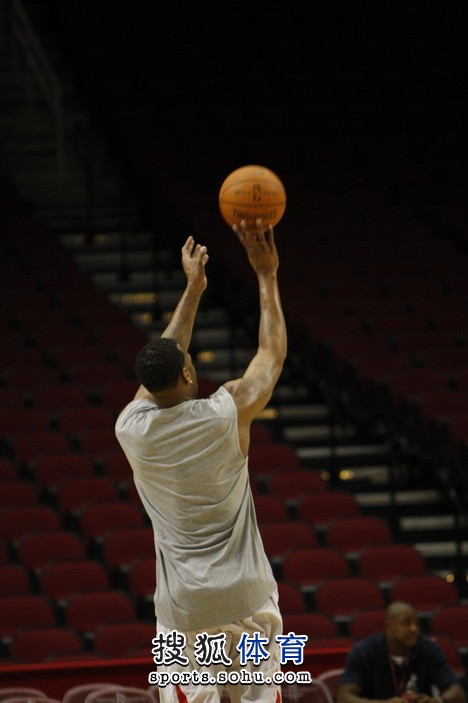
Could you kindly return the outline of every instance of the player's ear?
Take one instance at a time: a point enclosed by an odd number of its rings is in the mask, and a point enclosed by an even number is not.
[[[190,371],[186,368],[188,367],[184,367],[182,373],[182,375],[186,383],[191,384],[193,383],[193,380],[192,380]]]

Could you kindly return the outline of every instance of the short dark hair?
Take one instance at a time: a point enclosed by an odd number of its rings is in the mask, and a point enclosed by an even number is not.
[[[185,356],[183,351],[177,346],[177,342],[173,339],[164,337],[150,342],[143,347],[137,355],[135,363],[135,368],[137,376],[140,382],[148,391],[153,392],[168,389],[176,386],[180,375],[185,367]]]

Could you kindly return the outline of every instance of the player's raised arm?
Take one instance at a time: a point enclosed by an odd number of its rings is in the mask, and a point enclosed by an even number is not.
[[[234,225],[233,229],[246,251],[251,265],[257,276],[259,289],[260,317],[259,328],[258,349],[248,366],[242,378],[225,383],[225,387],[232,395],[238,410],[240,440],[243,451],[247,454],[249,442],[249,430],[251,422],[267,404],[282,371],[287,352],[287,335],[278,286],[277,275],[279,260],[272,226],[263,230],[261,221],[257,221],[257,229],[248,229],[244,223],[238,226]]]
[[[207,280],[205,269],[208,258],[207,247],[195,243],[193,237],[189,236],[182,248],[182,266],[187,278],[186,286],[167,326],[160,337],[173,339],[184,354],[188,353],[194,325],[201,297],[207,286]],[[135,395],[134,399],[154,399],[152,393],[141,384]]]
[[[205,270],[205,266],[208,260],[207,247],[195,243],[193,237],[189,236],[181,250],[182,256],[182,265],[187,278],[186,287],[172,316],[170,321],[161,336],[174,338],[185,353],[188,350],[201,297],[207,286],[207,280]]]

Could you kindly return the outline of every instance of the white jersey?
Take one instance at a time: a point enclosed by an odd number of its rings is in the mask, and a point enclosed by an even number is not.
[[[210,398],[186,401],[173,407],[160,409],[150,400],[134,400],[123,410],[116,422],[116,435],[133,470],[135,484],[154,529],[156,552],[156,578],[155,609],[157,620],[167,627],[185,631],[200,630],[249,617],[260,608],[276,589],[276,583],[260,537],[248,475],[248,460],[243,455],[239,446],[236,405],[228,391],[221,386]]]

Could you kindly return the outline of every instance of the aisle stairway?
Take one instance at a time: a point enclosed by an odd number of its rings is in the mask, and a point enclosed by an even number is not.
[[[293,346],[291,357],[270,405],[261,416],[273,439],[291,444],[303,465],[321,473],[333,488],[345,488],[355,495],[363,513],[385,516],[395,531],[395,539],[415,544],[427,560],[429,567],[443,575],[452,574],[457,561],[456,522],[449,503],[427,476],[412,477],[412,469],[395,457],[394,448],[386,435],[363,428],[340,406],[340,389],[328,386],[326,377],[321,377],[310,361],[311,350],[295,351]],[[58,236],[64,247],[92,279],[97,288],[105,292],[114,304],[129,311],[135,325],[143,329],[150,338],[160,333],[183,288],[184,278],[177,266],[177,252],[171,249],[152,250],[154,242],[150,233],[141,233],[121,247],[118,233],[103,233],[90,244],[81,235],[63,233]],[[254,349],[255,336],[240,323],[234,324],[227,310],[216,303],[223,298],[220,290],[209,291],[207,305],[202,307],[194,334],[193,345],[199,374],[219,383],[242,372]],[[125,252],[125,281],[119,274],[119,266],[122,262],[122,247]],[[396,489],[394,505],[390,491],[391,487]]]

